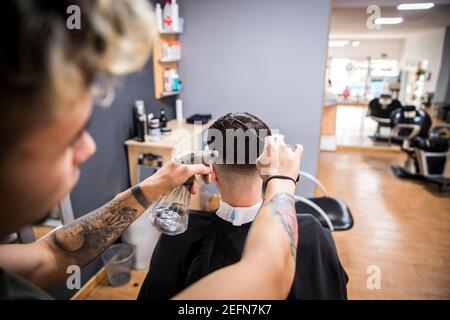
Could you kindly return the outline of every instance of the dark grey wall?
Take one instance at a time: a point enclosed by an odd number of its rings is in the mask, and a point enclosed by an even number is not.
[[[443,49],[441,63],[438,80],[436,88],[435,102],[440,103],[445,102],[450,104],[450,27],[447,27],[446,29]]]
[[[124,145],[125,140],[133,137],[132,108],[135,100],[141,99],[145,101],[147,112],[154,112],[158,114],[161,107],[165,108],[169,119],[173,118],[175,101],[173,97],[160,100],[154,100],[153,79],[153,73],[151,59],[141,71],[119,79],[115,100],[110,108],[104,108],[95,106],[90,126],[88,130],[97,145],[97,152],[81,166],[81,173],[79,182],[71,193],[71,198],[75,219],[101,206],[112,199],[115,195],[129,187],[128,167],[126,149]],[[94,262],[82,269],[82,276],[83,284],[101,268],[102,264],[98,257]],[[60,299],[70,298],[75,292],[66,290],[65,283],[49,290],[50,294]]]
[[[116,98],[110,108],[94,107],[92,121],[88,130],[97,144],[97,150],[93,157],[86,161],[81,167],[81,176],[77,185],[71,194],[72,205],[76,216],[80,216],[100,206],[111,199],[117,193],[129,187],[129,181],[127,160],[124,142],[133,136],[133,129],[132,108],[135,100],[140,99],[145,101],[147,112],[154,112],[158,114],[161,107],[165,108],[169,117],[173,118],[174,108],[174,98],[155,101],[153,93],[153,73],[150,61],[141,71],[121,78],[116,93]]]
[[[265,120],[271,128],[278,128],[286,137],[287,143],[300,143],[304,145],[303,169],[316,174],[319,149],[321,113],[328,34],[329,0],[308,1],[288,0],[182,0],[180,4],[180,12],[186,21],[185,32],[181,37],[183,44],[183,59],[180,64],[180,72],[184,88],[182,95],[186,115],[197,113],[212,113],[214,118],[232,111],[245,111],[253,113]],[[313,185],[306,183],[301,183],[298,192],[304,195],[312,195]]]

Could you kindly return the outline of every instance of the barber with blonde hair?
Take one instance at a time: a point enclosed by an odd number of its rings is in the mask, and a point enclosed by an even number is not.
[[[105,95],[112,77],[140,69],[148,59],[155,32],[153,13],[147,0],[82,0],[78,1],[4,0],[0,16],[0,41],[4,44],[0,50],[0,99],[1,103],[0,134],[0,239],[40,220],[72,190],[79,177],[79,166],[95,152],[95,143],[85,128],[92,111],[92,103],[95,95]],[[145,211],[152,201],[186,181],[193,174],[209,175],[212,169],[203,165],[183,165],[170,161],[150,178],[120,193],[102,207],[52,232],[38,241],[28,244],[0,245],[0,299],[44,299],[51,298],[41,289],[52,286],[65,278],[67,267],[71,265],[84,266],[115,242],[123,231]],[[285,179],[271,179],[265,192],[265,200],[250,232],[242,258],[239,262],[219,270],[198,281],[177,296],[183,299],[210,298],[285,298],[291,286],[295,268],[295,261],[290,248],[297,245],[297,227],[293,196],[295,183]],[[282,143],[268,141],[258,164],[270,172],[294,178],[298,175],[302,149],[298,147],[295,152]],[[77,4],[81,13],[81,28],[72,30],[66,27],[67,7]],[[271,167],[271,156],[280,153],[277,167]]]

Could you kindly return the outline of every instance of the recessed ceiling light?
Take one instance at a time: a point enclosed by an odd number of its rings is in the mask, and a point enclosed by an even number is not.
[[[420,10],[429,9],[433,7],[434,7],[434,3],[409,3],[405,4],[401,4],[397,6],[397,9],[400,10]]]
[[[398,24],[403,22],[403,18],[399,17],[395,17],[391,18],[379,18],[375,19],[374,23],[378,25],[393,24]]]
[[[353,47],[358,47],[360,45],[360,41],[353,41],[352,44]]]
[[[350,42],[349,40],[329,40],[328,44],[330,48],[331,47],[343,47],[347,46]]]

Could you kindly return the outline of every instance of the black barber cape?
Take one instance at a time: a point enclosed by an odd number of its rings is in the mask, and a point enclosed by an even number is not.
[[[240,260],[244,245],[251,223],[235,226],[231,223],[220,218],[213,212],[205,212],[190,210],[188,230],[182,234],[175,236],[162,235],[154,251],[147,276],[142,286],[138,299],[168,299],[211,272],[234,263]],[[339,260],[334,242],[330,231],[324,228],[313,216],[305,214],[298,214],[298,224],[299,244],[297,250],[296,275],[288,299],[347,299],[346,285],[348,281],[348,277]]]

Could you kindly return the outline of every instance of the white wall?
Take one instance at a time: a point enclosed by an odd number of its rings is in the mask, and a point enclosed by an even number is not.
[[[418,62],[422,60],[428,60],[428,66],[427,70],[431,72],[431,79],[425,85],[425,92],[435,92],[437,82],[442,58],[443,49],[445,34],[445,28],[441,28],[428,31],[411,36],[405,39],[404,48],[402,58],[402,65],[403,67],[409,64],[417,65]]]
[[[357,40],[361,42],[360,43],[359,47],[353,47],[351,44],[345,47],[340,48],[330,47],[328,50],[328,56],[334,58],[366,59],[367,57],[371,57],[373,59],[383,58],[386,59],[394,59],[400,61],[402,57],[403,53],[404,39],[391,39],[387,40],[371,39],[362,40]]]

